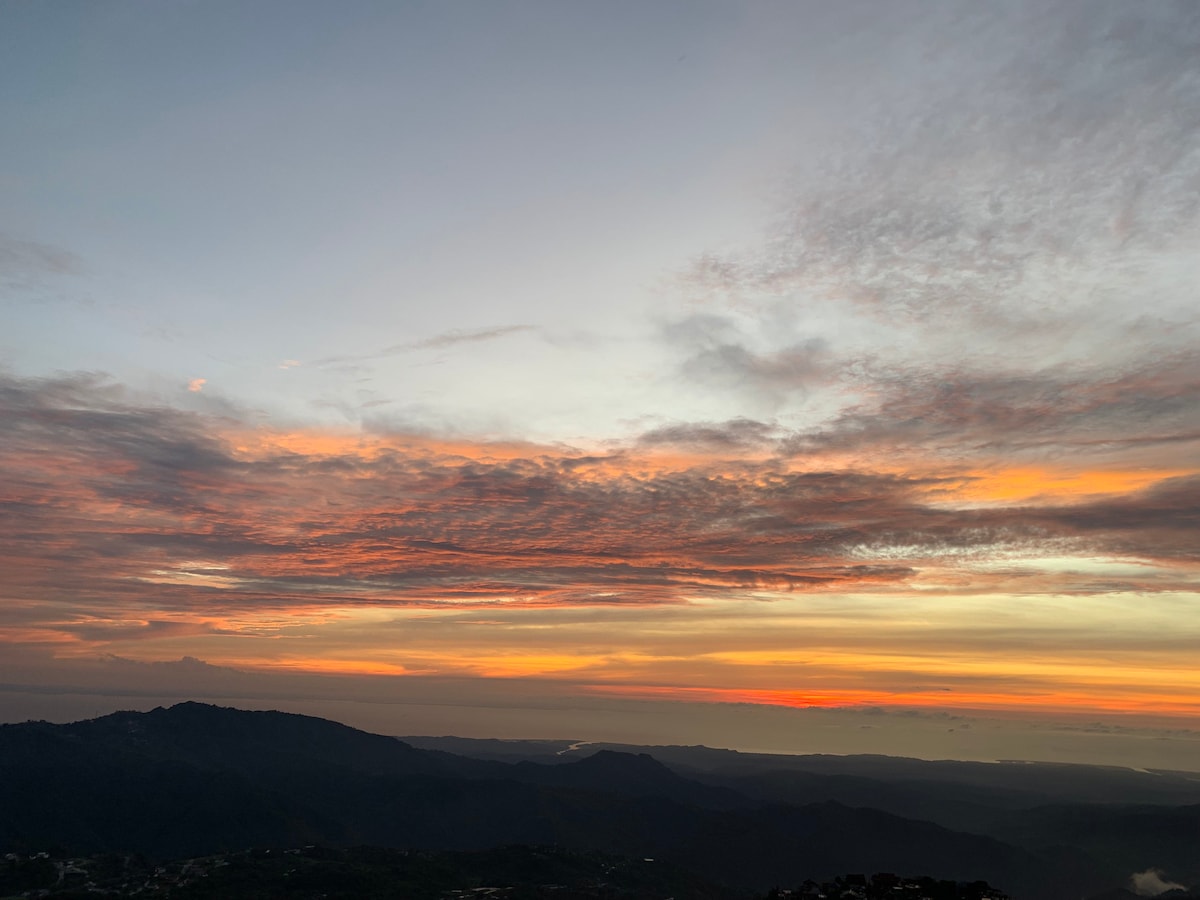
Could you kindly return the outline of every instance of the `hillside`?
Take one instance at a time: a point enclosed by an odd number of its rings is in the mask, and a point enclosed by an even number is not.
[[[0,852],[141,853],[166,860],[262,847],[366,845],[444,851],[473,851],[521,843],[660,860],[703,878],[751,891],[854,871],[922,872],[934,878],[989,881],[1018,899],[1051,900],[1066,890],[1092,892],[1118,887],[1128,878],[1130,860],[1093,852],[1089,833],[1043,810],[1031,819],[1012,818],[1013,808],[982,789],[970,801],[997,817],[996,834],[974,833],[872,807],[869,785],[851,780],[826,782],[825,793],[854,786],[854,803],[791,788],[764,768],[746,775],[672,767],[651,755],[605,748],[552,763],[474,759],[304,716],[185,703],[144,713],[121,713],[65,726],[39,722],[0,726]],[[915,787],[879,777],[877,797],[890,803]],[[1193,819],[1164,806],[1165,828],[1188,827]],[[1113,809],[1105,839],[1120,831],[1119,809]],[[1162,844],[1174,853],[1188,841],[1184,833]]]

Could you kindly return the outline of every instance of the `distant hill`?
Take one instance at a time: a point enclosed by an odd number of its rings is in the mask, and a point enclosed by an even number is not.
[[[519,843],[660,859],[703,878],[753,890],[851,871],[907,871],[953,880],[984,879],[1020,900],[1048,900],[1091,893],[1125,884],[1130,870],[1089,850],[1088,837],[1047,814],[1014,820],[1012,791],[1039,798],[1039,791],[978,782],[968,792],[973,815],[991,812],[1012,841],[870,808],[876,798],[894,806],[911,805],[924,789],[931,807],[947,806],[971,779],[943,777],[954,765],[878,760],[873,778],[845,773],[801,773],[771,769],[762,761],[705,769],[605,747],[550,764],[474,759],[360,731],[325,720],[276,712],[252,712],[186,703],[145,713],[125,712],[67,725],[32,723],[0,726],[0,852],[58,848],[72,853],[137,852],[161,858],[197,856],[252,847],[321,845],[476,850]],[[703,748],[670,748],[694,761]],[[914,771],[943,776],[908,780],[900,776]],[[853,759],[816,765],[853,766]]]
[[[748,753],[697,746],[645,746],[563,741],[556,759],[560,764],[580,754],[605,750],[649,754],[682,775],[710,785],[724,787],[759,803],[783,803],[797,806],[833,802],[853,807],[870,807],[908,818],[934,822],[950,829],[986,835],[1040,853],[1077,854],[1109,872],[1118,884],[1127,882],[1130,873],[1152,867],[1166,868],[1185,880],[1200,880],[1200,774],[1193,772],[1148,771],[1116,767],[1049,763],[934,761],[876,755],[785,755]],[[468,755],[488,752],[494,742],[454,738],[456,752]],[[446,738],[411,738],[422,747],[437,748]],[[509,758],[516,758],[522,742],[504,742]],[[553,742],[537,742],[526,749],[534,753]]]
[[[841,778],[846,786],[912,785],[923,791],[934,785],[952,786],[956,792],[977,793],[987,805],[1002,808],[1022,808],[1051,803],[1146,804],[1175,805],[1200,802],[1200,772],[1149,771],[1110,766],[1014,761],[1001,762],[937,761],[872,754],[845,755],[748,753],[702,746],[658,745],[654,746],[572,741],[515,741],[421,736],[400,738],[414,746],[483,759],[503,757],[506,761],[545,760],[552,751],[555,762],[565,762],[603,750],[650,755],[681,774],[695,778],[744,779],[793,773],[796,784],[811,784]]]

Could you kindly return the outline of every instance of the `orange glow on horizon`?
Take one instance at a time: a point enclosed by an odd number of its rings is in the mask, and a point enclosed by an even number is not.
[[[1106,713],[1182,716],[1200,716],[1200,697],[1180,699],[1151,693],[1127,692],[1122,696],[1086,694],[1070,691],[1012,692],[958,691],[903,692],[868,690],[799,691],[645,685],[590,684],[585,687],[588,692],[639,700],[674,700],[684,702],[727,703],[825,709],[867,707],[919,709],[1024,713],[1077,712],[1088,709]]]

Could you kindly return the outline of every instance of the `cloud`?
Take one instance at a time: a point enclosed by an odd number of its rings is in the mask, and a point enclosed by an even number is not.
[[[198,393],[202,391],[207,383],[207,379],[201,378],[191,378],[188,383],[188,391],[194,393]]]
[[[1036,703],[1078,701],[1097,692],[1061,666],[1021,671],[1022,648],[1062,644],[1061,616],[1030,626],[1013,622],[1003,603],[954,622],[950,611],[1006,595],[1051,604],[1064,597],[1172,596],[1200,584],[1194,537],[1197,476],[1147,472],[1093,488],[1068,474],[1033,473],[1033,490],[1006,495],[1006,473],[959,466],[852,465],[816,449],[802,459],[773,454],[774,426],[752,420],[666,425],[604,455],[562,447],[421,436],[271,431],[228,418],[160,407],[96,374],[44,379],[0,378],[0,563],[5,573],[0,639],[60,654],[199,655],[198,646],[223,647],[218,662],[260,658],[256,664],[484,676],[573,672],[615,685],[713,687],[694,678],[697,665],[748,702],[797,702],[805,693],[779,687],[781,676],[826,685],[823,703],[881,703],[900,692],[922,704],[967,705],[994,682],[999,665],[1007,694]],[[1120,691],[1105,683],[1106,703],[1192,704],[1195,692],[1186,677],[1173,690],[1146,684],[1194,634],[1157,623],[1117,641],[1156,654],[1154,666],[1122,671]],[[1101,652],[1111,673],[1111,633],[1084,628],[1085,615],[1068,628],[1078,653]],[[777,618],[763,624],[757,606],[779,606]],[[959,652],[993,663],[945,662]],[[872,657],[888,687],[870,681]]]
[[[905,365],[866,367],[847,373],[846,383],[855,383],[864,401],[846,406],[818,429],[795,432],[781,441],[782,453],[800,454],[837,449],[1004,459],[1052,459],[1070,453],[1140,465],[1154,459],[1183,461],[1200,436],[1200,354],[1188,351],[1164,354],[1123,367],[1050,366],[1040,369],[984,372],[961,366]]]
[[[506,326],[471,330],[455,329],[424,339],[406,344],[400,344],[381,352],[386,353],[401,352],[418,349],[439,349],[466,343],[475,343],[494,340],[510,335],[534,330],[532,326],[523,325]]]
[[[1149,12],[1113,5],[1064,4],[1061,10],[1044,7],[1026,16],[967,16],[963,25],[989,29],[998,40],[981,65],[963,67],[972,74],[945,89],[947,95],[912,118],[895,119],[886,127],[895,144],[872,147],[849,179],[857,201],[817,207],[844,224],[825,245],[846,262],[843,252],[865,252],[864,272],[904,277],[928,265],[935,290],[926,293],[910,282],[901,282],[941,306],[963,301],[938,293],[941,275],[963,277],[978,283],[974,304],[1016,283],[1009,280],[1039,261],[1025,256],[1029,251],[1074,257],[1157,245],[1194,226],[1200,195],[1175,188],[1196,174],[1200,156],[1194,151],[1200,93],[1192,65],[1200,42],[1200,18],[1193,8],[1169,5]],[[936,52],[958,65],[964,53],[979,53],[981,39]],[[803,219],[793,218],[795,239],[811,234]],[[829,224],[820,215],[812,225]]]
[[[8,299],[20,297],[42,301],[49,300],[69,300],[65,295],[61,296],[52,290],[52,283],[67,276],[77,278],[86,274],[86,269],[81,259],[73,253],[56,246],[0,233],[0,285]]]
[[[441,442],[415,436],[344,438],[250,432],[233,422],[130,402],[117,387],[92,375],[46,381],[6,379],[0,384],[0,469],[8,486],[0,542],[9,573],[32,595],[78,591],[81,599],[111,594],[181,605],[379,603],[659,604],[757,590],[857,589],[909,581],[926,562],[1037,546],[1177,559],[1191,558],[1190,515],[1196,490],[1195,478],[1162,478],[1140,491],[1018,504],[945,504],[980,478],[965,471],[937,474],[833,470],[794,471],[777,458],[742,459],[744,449],[763,445],[771,429],[754,421],[666,426],[641,437],[648,454],[589,457],[554,448]],[[703,454],[684,464],[659,460],[651,451],[668,446],[699,448]]]
[[[444,349],[464,344],[482,343],[499,339],[515,334],[537,330],[531,325],[510,325],[476,329],[454,329],[422,339],[395,344],[369,354],[324,357],[313,361],[308,365],[319,366],[327,366],[336,364],[359,363],[424,350]]]
[[[81,275],[84,270],[81,260],[74,254],[52,245],[0,234],[0,272],[7,277],[19,277],[23,275]]]
[[[109,620],[98,620],[63,623],[57,626],[63,633],[78,636],[82,641],[93,642],[104,642],[116,640],[151,640],[168,636],[193,635],[210,632],[213,628],[198,623],[180,622],[158,619],[151,619],[146,621],[128,622],[116,622]]]
[[[815,162],[803,163],[780,193],[778,212],[760,246],[732,252],[702,254],[681,282],[684,292],[705,302],[737,307],[741,321],[757,314],[766,323],[786,303],[813,340],[825,339],[846,366],[876,360],[892,365],[962,366],[978,372],[1060,364],[1127,369],[1154,353],[1186,351],[1196,343],[1195,265],[1189,249],[1200,235],[1200,83],[1193,63],[1200,51],[1200,13],[1192,6],[1064,3],[958,9],[953,17],[926,5],[895,36],[887,79],[846,113],[845,134]],[[714,338],[694,367],[724,374],[762,371],[763,359],[741,341]]]
[[[748,419],[740,418],[721,423],[680,423],[662,426],[642,433],[637,440],[640,444],[650,446],[667,445],[692,448],[705,452],[728,452],[736,450],[770,447],[776,430],[775,426]]]
[[[1151,868],[1144,871],[1132,874],[1130,878],[1130,885],[1135,894],[1141,896],[1154,897],[1171,890],[1178,890],[1185,891],[1186,887],[1181,884],[1166,880],[1164,872],[1159,869]]]
[[[732,317],[709,314],[696,314],[666,323],[661,330],[661,336],[670,347],[685,354],[677,373],[686,384],[708,390],[716,389],[736,393],[746,402],[778,406],[790,397],[804,394],[807,389],[830,372],[830,348],[823,338],[794,335],[779,322],[771,322],[769,327],[755,327],[756,333],[747,333],[744,323]]]
[[[573,459],[545,450],[533,457],[489,459],[461,455],[488,452],[487,447],[441,450],[436,444],[403,450],[334,444],[332,451],[274,448],[239,453],[237,433],[222,435],[222,423],[167,409],[130,405],[116,387],[92,376],[46,382],[8,380],[0,391],[0,415],[9,426],[0,445],[0,464],[12,489],[5,503],[13,515],[3,536],[15,571],[56,591],[77,588],[88,596],[114,589],[125,595],[221,603],[234,587],[245,597],[276,596],[281,603],[318,601],[461,602],[502,599],[541,603],[677,602],[684,596],[735,587],[802,587],[903,576],[903,569],[848,563],[811,540],[811,551],[780,556],[762,522],[769,507],[808,495],[818,505],[828,486],[797,475],[776,504],[737,477],[715,482],[705,471],[632,475],[575,467]],[[878,482],[881,503],[905,485],[887,477]],[[218,574],[191,561],[215,559],[230,567]],[[48,573],[39,560],[72,562],[64,571]]]

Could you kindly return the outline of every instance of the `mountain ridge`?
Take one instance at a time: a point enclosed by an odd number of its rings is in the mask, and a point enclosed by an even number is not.
[[[313,843],[469,850],[513,844],[544,845],[665,859],[707,878],[756,889],[844,871],[917,871],[949,879],[984,879],[1022,900],[1057,900],[1069,886],[1092,893],[1119,883],[1117,869],[1082,846],[1061,848],[1042,839],[1058,825],[1053,817],[1040,821],[1035,849],[985,833],[973,833],[828,796],[815,802],[790,802],[808,795],[777,789],[794,771],[758,787],[720,770],[700,773],[655,757],[594,744],[585,757],[553,763],[475,759],[293,713],[248,711],[191,702],[144,713],[126,712],[65,725],[37,722],[0,726],[0,851],[52,844],[88,852],[136,851],[173,858],[254,846],[291,846]],[[1017,820],[1007,823],[1018,837],[1029,822]]]

